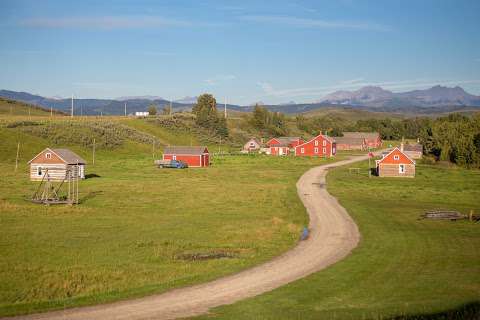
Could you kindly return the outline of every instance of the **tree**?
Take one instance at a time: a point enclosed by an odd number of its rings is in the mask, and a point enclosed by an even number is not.
[[[157,109],[156,105],[152,104],[148,107],[148,109],[149,115],[153,115],[152,116],[157,114]]]
[[[192,111],[196,116],[196,124],[202,127],[212,130],[217,134],[223,137],[228,137],[228,129],[227,124],[225,118],[219,116],[216,105],[217,105],[216,99],[210,94],[201,94],[197,99],[197,103],[193,106]]]

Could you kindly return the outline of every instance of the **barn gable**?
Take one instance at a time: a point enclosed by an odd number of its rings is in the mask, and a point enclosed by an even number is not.
[[[386,164],[415,164],[415,161],[413,160],[407,155],[403,152],[397,147],[395,147],[392,151],[379,160],[377,160],[377,164],[385,163]]]
[[[56,149],[46,148],[29,161],[28,164],[35,163],[48,163],[52,164],[56,163],[73,164],[86,164],[85,160],[73,152],[67,149]]]

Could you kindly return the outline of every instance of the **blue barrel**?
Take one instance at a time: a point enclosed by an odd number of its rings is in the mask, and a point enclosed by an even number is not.
[[[309,231],[307,227],[304,227],[302,232],[300,240],[302,241],[307,239],[309,236]]]

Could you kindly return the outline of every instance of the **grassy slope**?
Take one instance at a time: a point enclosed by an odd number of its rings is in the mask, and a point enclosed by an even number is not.
[[[50,116],[50,111],[45,109],[17,101],[5,99],[6,98],[0,98],[0,115],[17,116],[29,116],[27,115],[36,116]]]
[[[296,242],[301,228],[306,222],[305,210],[296,196],[295,182],[307,168],[325,161],[320,159],[271,158],[246,156],[214,159],[213,166],[207,169],[173,170],[160,170],[152,167],[151,146],[128,141],[115,150],[97,150],[96,164],[87,166],[87,173],[100,176],[80,182],[80,196],[85,201],[77,207],[49,207],[34,205],[25,200],[32,194],[37,184],[28,180],[26,162],[44,147],[54,145],[47,140],[23,133],[18,129],[0,128],[0,234],[0,315],[14,314],[101,302],[167,290],[171,288],[201,282],[234,272],[269,259],[288,249]],[[178,254],[232,252],[236,258],[193,262],[175,258]],[[17,140],[21,142],[20,166],[17,173],[13,172]],[[78,145],[66,145],[90,161],[90,151]],[[147,129],[141,125],[136,126],[155,134],[159,129]]]
[[[378,319],[402,315],[427,314],[453,309],[470,302],[479,302],[480,282],[480,236],[478,224],[465,221],[460,222],[416,220],[425,209],[440,208],[451,208],[467,213],[471,208],[480,213],[480,172],[460,169],[447,169],[439,167],[418,166],[416,179],[374,178],[369,179],[365,173],[358,175],[349,173],[347,168],[336,169],[327,176],[329,191],[340,199],[359,226],[362,236],[361,244],[348,258],[321,272],[264,295],[214,310],[215,318],[236,319]],[[464,319],[464,315],[459,315],[450,319]],[[360,167],[366,169],[367,163],[362,163]]]

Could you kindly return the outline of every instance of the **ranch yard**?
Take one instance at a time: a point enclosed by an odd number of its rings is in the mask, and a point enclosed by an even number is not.
[[[16,143],[8,138],[13,132],[0,128],[2,158],[0,164],[0,234],[0,316],[99,303],[143,295],[210,280],[268,260],[292,247],[298,240],[301,230],[307,223],[305,211],[296,193],[295,184],[300,175],[310,167],[327,162],[321,159],[272,158],[256,156],[216,157],[211,168],[203,169],[171,170],[154,168],[150,146],[128,142],[113,151],[103,150],[98,151],[95,165],[87,165],[87,179],[80,182],[80,205],[71,207],[35,205],[27,201],[39,183],[29,182],[26,162],[48,144],[46,140],[14,131],[23,143],[19,171],[13,172]],[[71,146],[89,161],[88,151],[78,146]]]

